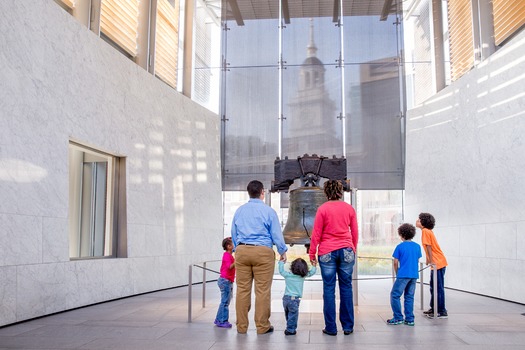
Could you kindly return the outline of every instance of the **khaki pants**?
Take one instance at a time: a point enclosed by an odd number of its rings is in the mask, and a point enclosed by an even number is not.
[[[258,334],[264,333],[270,328],[271,324],[269,320],[271,312],[271,289],[275,265],[275,253],[273,249],[263,246],[252,246],[240,245],[236,247],[235,257],[236,279],[237,286],[236,303],[237,331],[240,333],[246,333],[249,325],[248,316],[251,306],[251,297],[252,283],[255,282],[255,312],[254,319]]]

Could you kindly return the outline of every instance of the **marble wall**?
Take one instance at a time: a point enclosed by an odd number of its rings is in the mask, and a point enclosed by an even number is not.
[[[525,198],[525,32],[524,30],[488,59],[455,82],[407,114],[406,197],[406,221],[415,223],[419,212],[430,212],[437,218],[435,233],[449,261],[445,283],[449,287],[504,299],[525,303]]]
[[[221,258],[222,222],[220,170],[220,134],[218,117],[180,94],[129,60],[83,26],[52,1],[8,0],[0,3],[0,326],[85,305],[145,292],[188,284],[188,264]],[[71,139],[126,158],[127,258],[71,261],[69,257],[68,218],[68,146]]]

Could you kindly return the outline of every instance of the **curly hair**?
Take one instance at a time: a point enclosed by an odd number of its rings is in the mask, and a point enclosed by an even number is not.
[[[291,265],[290,269],[293,274],[303,277],[307,276],[308,272],[308,266],[305,260],[301,258],[298,258],[292,262]]]
[[[222,242],[222,246],[225,251],[227,251],[227,246],[231,244],[233,244],[232,239],[231,237],[226,237],[228,238],[224,238]]]
[[[343,186],[340,180],[329,180],[324,183],[324,192],[328,200],[338,200],[342,198],[343,196]]]
[[[435,218],[429,213],[420,213],[419,215],[419,219],[421,224],[423,227],[431,230],[434,228],[435,224]]]
[[[407,223],[404,223],[398,227],[398,233],[404,240],[408,240],[412,239],[415,235],[416,231],[415,227],[411,224]]]

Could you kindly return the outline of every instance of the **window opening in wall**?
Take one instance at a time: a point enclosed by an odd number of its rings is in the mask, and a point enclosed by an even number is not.
[[[104,40],[108,38],[131,57],[136,57],[138,52],[138,46],[137,42],[138,32],[139,4],[139,0],[102,0],[101,6],[100,25],[101,36]]]
[[[56,0],[54,1],[58,4],[63,8],[70,13],[72,13],[72,11],[75,6],[75,0]]]
[[[119,207],[119,191],[119,185],[121,158],[71,142],[69,148],[69,200],[70,204],[69,217],[70,247],[70,258],[117,257]]]
[[[179,27],[179,1],[171,0],[158,0],[157,5],[156,51],[155,54],[155,75],[168,84],[176,89],[177,86],[178,51]]]

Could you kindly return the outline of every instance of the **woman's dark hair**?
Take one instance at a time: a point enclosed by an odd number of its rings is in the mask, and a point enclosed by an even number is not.
[[[398,229],[398,233],[404,240],[408,240],[412,239],[415,235],[416,231],[415,227],[411,224],[407,223],[403,223],[405,224],[400,225]]]
[[[250,198],[259,198],[264,188],[263,184],[260,181],[256,180],[252,180],[247,186],[247,190]]]
[[[307,276],[308,272],[308,266],[305,260],[301,258],[298,258],[291,263],[291,267],[290,269],[293,274],[303,277]]]
[[[233,244],[232,239],[231,237],[226,237],[228,238],[224,238],[222,242],[222,246],[225,251],[227,250],[227,246],[231,244]]]
[[[434,228],[435,224],[435,218],[429,213],[420,213],[419,215],[419,219],[421,224],[423,227],[431,230]]]
[[[328,200],[338,200],[342,198],[343,196],[343,186],[341,182],[337,180],[329,180],[324,183],[324,192]]]

